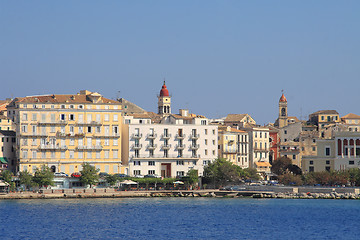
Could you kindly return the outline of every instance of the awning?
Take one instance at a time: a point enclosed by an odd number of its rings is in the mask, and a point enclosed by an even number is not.
[[[271,164],[268,162],[255,162],[255,164],[259,167],[271,167]]]
[[[0,162],[3,164],[7,164],[8,162],[6,157],[0,157]]]
[[[138,184],[139,183],[130,180],[126,180],[122,182],[119,183],[122,184],[130,185],[134,184]]]

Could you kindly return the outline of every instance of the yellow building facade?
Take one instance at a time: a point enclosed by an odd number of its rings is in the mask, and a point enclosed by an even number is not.
[[[14,99],[7,107],[8,117],[15,123],[16,129],[16,151],[18,171],[26,171],[33,173],[43,165],[50,167],[53,172],[64,172],[70,175],[71,174],[82,170],[82,164],[86,162],[90,163],[102,172],[111,174],[124,172],[124,168],[121,161],[121,136],[122,124],[121,103],[103,97],[102,95],[84,90],[77,94],[73,95],[54,95],[32,96]]]

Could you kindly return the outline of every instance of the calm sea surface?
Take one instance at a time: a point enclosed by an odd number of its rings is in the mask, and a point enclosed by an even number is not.
[[[0,239],[7,239],[360,239],[360,201],[348,200],[309,200],[287,199],[237,199],[191,198],[145,198],[143,199],[68,199],[46,200],[6,200],[0,201]]]

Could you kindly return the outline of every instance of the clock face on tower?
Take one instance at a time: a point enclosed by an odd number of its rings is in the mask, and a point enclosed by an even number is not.
[[[281,116],[286,116],[286,110],[287,109],[283,108],[281,110]]]

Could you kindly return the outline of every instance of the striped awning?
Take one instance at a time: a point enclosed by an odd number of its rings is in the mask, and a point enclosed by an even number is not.
[[[8,162],[6,157],[0,157],[0,162],[3,164],[7,164]]]

